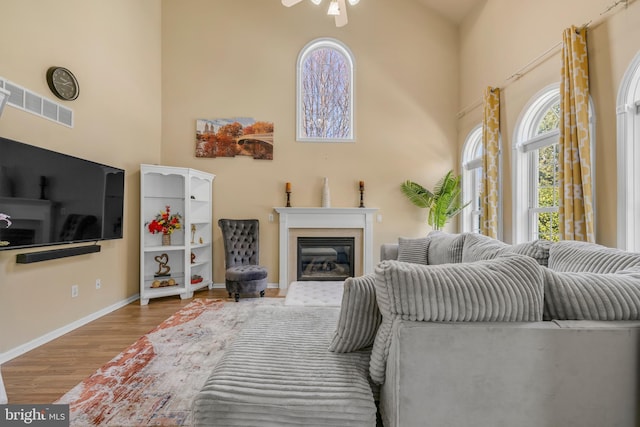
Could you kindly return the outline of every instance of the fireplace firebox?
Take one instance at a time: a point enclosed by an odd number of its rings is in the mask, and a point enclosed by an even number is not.
[[[297,281],[340,281],[354,276],[354,249],[355,239],[352,237],[297,237]]]

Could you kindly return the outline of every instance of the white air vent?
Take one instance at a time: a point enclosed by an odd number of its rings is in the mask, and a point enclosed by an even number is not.
[[[73,110],[5,79],[0,76],[0,87],[8,90],[11,94],[6,104],[11,106],[36,115],[68,127],[73,127]]]

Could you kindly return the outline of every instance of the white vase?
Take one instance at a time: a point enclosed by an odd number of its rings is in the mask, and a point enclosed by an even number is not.
[[[326,177],[325,176],[324,181],[322,193],[322,207],[326,208],[330,207],[331,204],[330,199],[330,191],[329,187],[328,178]]]

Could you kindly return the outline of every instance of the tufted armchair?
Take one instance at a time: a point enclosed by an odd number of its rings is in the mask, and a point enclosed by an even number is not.
[[[259,264],[259,221],[255,219],[240,220],[232,219],[219,219],[218,224],[222,231],[225,253],[225,285],[230,297],[234,295],[236,302],[239,301],[240,293],[258,293],[263,297],[267,286],[267,269]]]

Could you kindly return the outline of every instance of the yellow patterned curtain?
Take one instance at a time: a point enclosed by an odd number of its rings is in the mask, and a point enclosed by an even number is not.
[[[500,117],[500,88],[495,88],[487,87],[483,98],[484,112],[482,132],[482,171],[481,194],[481,216],[480,233],[493,238],[498,238],[498,207],[499,197],[498,193],[499,165],[499,139]]]
[[[559,143],[559,222],[561,239],[595,242],[594,225],[590,139],[589,130],[589,81],[586,28],[579,29],[573,26],[563,32],[562,63],[562,75],[560,87],[560,111],[561,117]]]

